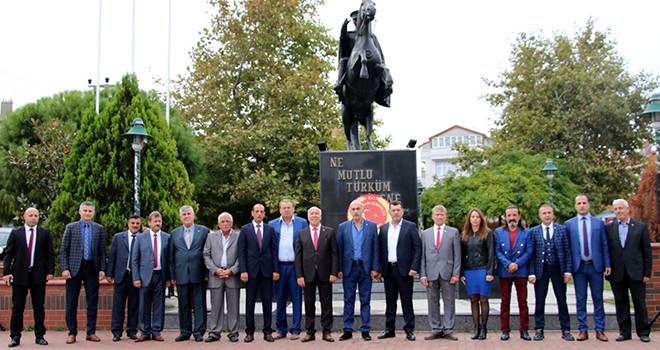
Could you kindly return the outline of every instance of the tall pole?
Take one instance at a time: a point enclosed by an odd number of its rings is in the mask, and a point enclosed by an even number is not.
[[[553,206],[553,180],[551,177],[549,180],[549,200],[550,206]]]
[[[171,79],[170,75],[171,53],[171,11],[172,13],[171,6],[171,0],[169,0],[168,5],[168,34],[167,57],[167,82],[166,105],[166,121],[169,128],[170,122],[170,99],[171,101],[170,94],[170,85]]]
[[[141,171],[141,151],[137,149],[134,153],[134,214],[140,215],[141,212],[139,194]]]
[[[95,106],[96,114],[99,114],[100,104],[100,72],[101,50],[101,39],[102,17],[102,0],[99,0],[99,8],[98,31],[98,41],[97,62],[97,66],[96,89],[96,93]]]
[[[132,5],[132,28],[131,49],[131,73],[135,72],[134,64],[135,66],[135,34],[136,26],[135,22],[136,14],[136,0],[133,0]]]

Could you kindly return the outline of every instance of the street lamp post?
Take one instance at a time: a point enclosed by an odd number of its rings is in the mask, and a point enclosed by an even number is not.
[[[651,126],[654,130],[655,134],[656,150],[658,169],[655,180],[656,184],[656,205],[658,209],[658,222],[660,222],[660,93],[656,93],[651,96],[648,104],[646,108],[642,114],[639,115],[642,117],[650,117],[651,122]]]
[[[134,214],[141,214],[139,195],[140,180],[141,162],[141,151],[144,145],[151,136],[147,132],[144,126],[144,124],[141,118],[135,118],[129,131],[121,136],[131,137],[132,143],[132,148],[134,151]]]
[[[553,187],[552,182],[553,184],[554,173],[559,170],[558,169],[554,164],[552,159],[550,158],[546,159],[546,164],[542,170],[545,172],[548,179],[549,185],[549,202],[552,207],[553,204]]]

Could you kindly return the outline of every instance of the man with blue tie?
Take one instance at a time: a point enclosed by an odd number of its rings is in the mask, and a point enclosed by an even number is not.
[[[128,218],[128,231],[118,232],[113,238],[108,258],[107,271],[106,275],[109,283],[114,283],[111,326],[111,331],[113,335],[113,341],[120,341],[123,330],[124,319],[126,313],[126,333],[129,338],[134,340],[137,339],[138,314],[139,310],[139,289],[133,285],[133,279],[131,275],[131,254],[134,248],[136,238],[141,228],[141,217],[137,214],[131,214]]]
[[[294,203],[288,199],[284,199],[279,202],[280,217],[267,223],[275,230],[278,241],[278,256],[280,279],[275,284],[277,306],[276,311],[276,321],[277,333],[274,337],[275,340],[285,338],[289,331],[291,334],[291,340],[297,340],[301,331],[302,307],[302,289],[297,283],[295,267],[295,244],[297,237],[299,231],[309,226],[306,219],[294,215],[295,209]],[[287,298],[291,298],[293,313],[292,327],[288,329],[286,310]]]
[[[352,219],[340,224],[338,238],[338,254],[339,268],[338,277],[343,279],[344,298],[343,327],[344,333],[339,339],[345,341],[352,338],[354,319],[354,309],[356,288],[359,292],[360,304],[360,316],[362,323],[360,328],[363,340],[368,341],[372,339],[370,335],[370,307],[372,280],[380,277],[379,246],[377,228],[376,224],[363,218],[364,204],[356,199],[348,207]]]
[[[71,344],[76,342],[77,331],[77,309],[81,286],[85,288],[87,307],[86,341],[100,342],[100,338],[95,333],[98,308],[98,301],[99,281],[105,279],[106,261],[106,248],[104,227],[92,221],[95,211],[94,203],[87,201],[80,203],[79,210],[80,220],[67,225],[63,234],[60,255],[60,267],[62,271],[62,276],[66,281],[66,323],[69,331],[66,343]]]
[[[608,243],[604,225],[602,221],[591,216],[589,199],[586,195],[582,194],[575,197],[575,207],[578,215],[566,221],[565,225],[569,233],[573,263],[573,277],[576,296],[578,331],[577,341],[583,341],[588,339],[587,309],[587,288],[591,290],[594,308],[594,318],[596,338],[601,341],[609,341],[604,332],[605,328],[605,315],[603,301],[603,290],[604,282],[603,275],[610,276],[611,268]]]
[[[554,215],[552,206],[544,203],[539,209],[539,215],[543,223],[529,230],[533,241],[533,254],[528,266],[529,282],[534,285],[536,305],[534,314],[536,334],[533,339],[538,342],[544,339],[545,314],[545,301],[547,296],[549,284],[551,280],[558,307],[558,313],[562,334],[562,339],[569,341],[575,340],[570,331],[570,317],[566,299],[567,283],[572,279],[572,260],[568,235],[565,226],[554,223]]]

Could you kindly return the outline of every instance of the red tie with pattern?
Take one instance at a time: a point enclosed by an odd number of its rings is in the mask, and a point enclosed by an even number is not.
[[[317,251],[318,243],[318,228],[316,227],[313,228],[314,232],[314,242],[313,240],[315,251]]]
[[[441,227],[438,227],[437,232],[436,245],[436,249],[438,249],[440,248],[441,236]]]

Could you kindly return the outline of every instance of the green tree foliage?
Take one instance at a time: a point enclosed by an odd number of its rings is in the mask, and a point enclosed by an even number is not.
[[[543,204],[549,202],[548,181],[545,173],[541,170],[547,157],[540,155],[533,155],[524,151],[512,150],[494,156],[486,150],[486,157],[490,160],[485,163],[477,163],[469,164],[473,174],[467,176],[452,174],[425,191],[422,196],[422,206],[426,215],[430,215],[430,209],[439,204],[444,205],[448,211],[448,222],[457,228],[465,222],[468,211],[474,207],[481,209],[487,218],[496,222],[504,215],[506,207],[514,204],[520,208],[524,219],[528,225],[539,223],[538,208]],[[574,215],[572,194],[577,192],[578,188],[571,180],[572,174],[564,170],[567,161],[560,160],[555,163],[560,170],[555,174],[553,203],[555,208],[555,215],[560,223]]]
[[[69,158],[65,162],[66,169],[58,197],[53,202],[49,217],[44,225],[50,228],[54,235],[54,242],[58,250],[65,224],[79,219],[78,208],[81,201],[90,200],[96,204],[95,220],[105,226],[108,244],[115,232],[125,230],[128,215],[133,212],[133,183],[134,155],[129,138],[122,136],[130,127],[135,118],[142,118],[147,131],[152,137],[142,150],[142,182],[140,191],[142,216],[146,218],[151,211],[158,210],[163,214],[163,226],[166,231],[178,225],[178,208],[185,203],[195,205],[192,201],[193,186],[181,161],[177,159],[177,147],[159,105],[139,90],[137,80],[134,75],[126,75],[116,87],[108,106],[97,115],[92,109],[85,113],[73,143]]]
[[[193,63],[186,75],[179,83],[177,102],[182,115],[195,129],[201,140],[207,164],[207,183],[197,197],[203,209],[199,214],[205,222],[213,222],[221,211],[231,210],[237,223],[248,221],[251,207],[255,202],[263,202],[269,210],[269,217],[276,217],[279,199],[286,197],[296,201],[301,212],[309,206],[319,202],[319,160],[317,141],[330,140],[332,128],[340,128],[340,113],[329,73],[335,66],[336,42],[321,25],[315,12],[321,0],[212,0],[212,5],[218,11],[191,54]]]
[[[616,50],[616,42],[608,38],[609,32],[596,30],[594,20],[589,19],[584,28],[571,37],[558,33],[548,39],[540,35],[521,33],[513,46],[510,61],[512,67],[501,74],[500,81],[487,83],[499,91],[486,96],[491,105],[501,109],[502,114],[493,133],[494,147],[502,150],[521,148],[533,154],[541,153],[568,160],[571,167],[579,170],[573,180],[591,197],[608,202],[615,198],[625,196],[634,190],[641,163],[641,156],[638,151],[645,140],[651,138],[646,128],[647,123],[638,116],[649,92],[657,86],[657,79],[643,73],[633,75],[626,70],[626,63]]]
[[[642,172],[640,184],[637,192],[629,200],[631,215],[635,220],[639,220],[646,223],[652,240],[652,242],[660,242],[660,223],[658,220],[658,212],[656,186],[658,165],[655,157],[650,157],[646,159],[646,166]]]

